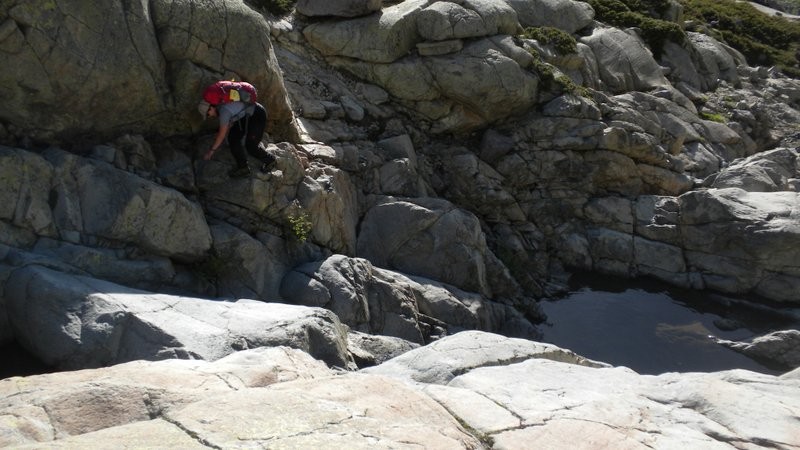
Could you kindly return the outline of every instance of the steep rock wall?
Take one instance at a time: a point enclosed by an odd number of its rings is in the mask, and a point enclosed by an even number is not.
[[[268,22],[239,0],[223,0],[196,2],[146,1],[120,2],[109,0],[98,2],[36,0],[32,1],[5,1],[0,15],[0,65],[6,68],[0,74],[0,93],[4,99],[0,109],[0,120],[13,138],[65,142],[65,138],[84,137],[91,142],[128,133],[155,135],[186,135],[198,129],[201,121],[194,107],[205,83],[232,76],[250,81],[262,92],[261,99],[271,112],[271,131],[283,139],[292,139],[295,135],[280,72],[271,47]]]

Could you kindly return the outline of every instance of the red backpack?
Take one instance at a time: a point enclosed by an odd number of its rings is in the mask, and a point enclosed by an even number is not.
[[[210,85],[203,91],[203,99],[211,105],[217,105],[237,101],[241,101],[247,103],[256,103],[257,99],[257,90],[252,84],[245,82],[226,81],[222,80]]]

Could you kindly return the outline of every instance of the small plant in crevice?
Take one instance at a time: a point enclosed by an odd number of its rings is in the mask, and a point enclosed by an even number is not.
[[[594,99],[589,89],[584,86],[579,85],[573,81],[569,76],[562,74],[557,75],[554,79],[555,82],[559,84],[563,87],[565,92],[567,92],[589,99]]]
[[[536,49],[528,48],[529,53],[534,57],[533,69],[538,75],[542,83],[552,88],[555,83],[564,92],[570,93],[591,99],[592,97],[588,88],[576,84],[571,78],[559,71],[551,65],[545,62],[541,57]]]
[[[303,209],[303,207],[296,201],[294,201],[290,209],[292,210],[287,214],[287,220],[289,225],[289,229],[291,232],[300,243],[305,243],[309,238],[312,228],[312,224],[309,213]]]
[[[716,113],[705,112],[701,111],[699,114],[700,119],[721,123],[725,123],[727,122],[726,118],[722,114]]]
[[[577,42],[575,38],[567,32],[557,28],[551,27],[527,27],[519,36],[525,39],[530,39],[538,41],[541,45],[552,45],[556,52],[562,55],[577,53]]]

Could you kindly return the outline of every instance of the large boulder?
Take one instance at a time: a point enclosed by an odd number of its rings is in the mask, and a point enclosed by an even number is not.
[[[417,18],[418,34],[425,40],[435,41],[490,36],[497,34],[505,34],[512,35],[516,33],[518,24],[516,11],[504,3],[487,0],[466,0],[460,4],[443,1],[438,1],[419,12]]]
[[[762,336],[758,336],[748,341],[734,341],[719,339],[715,339],[718,343],[748,356],[769,365],[779,366],[784,369],[795,369],[800,367],[800,330],[791,329],[775,331]]]
[[[126,255],[117,249],[86,246],[48,238],[39,238],[29,250],[0,244],[0,260],[9,265],[9,273],[16,268],[36,264],[73,274],[89,276],[109,281],[126,286],[156,291],[172,285],[183,271],[180,265],[174,263],[167,257],[151,255],[142,258],[134,254]],[[1,280],[0,285],[5,283]]]
[[[628,277],[649,275],[686,288],[709,289],[736,294],[755,294],[763,298],[784,302],[796,303],[800,287],[799,248],[800,230],[797,225],[797,215],[800,198],[796,192],[747,192],[738,188],[693,190],[678,197],[662,196],[640,196],[634,201],[614,197],[593,199],[583,208],[589,225],[583,233],[569,234],[563,238],[564,261],[571,266]]]
[[[54,238],[73,243],[105,243],[110,247],[121,247],[120,243],[136,246],[148,253],[187,261],[198,260],[211,247],[211,236],[202,209],[179,192],[165,187],[104,163],[53,149],[49,150],[42,156],[22,150],[0,147],[0,178],[7,180],[0,189],[0,219],[41,236]]]
[[[380,13],[355,19],[314,23],[304,28],[303,34],[312,46],[328,57],[339,56],[377,64],[394,62],[407,55],[424,41],[442,41],[454,39],[517,34],[517,16],[514,10],[504,3],[487,0],[466,0],[458,3],[430,0],[409,0],[382,9]],[[458,51],[461,47],[457,45],[453,50]]]
[[[276,364],[264,361],[263,369],[235,367],[235,360],[221,367],[197,367],[209,376],[183,369],[178,365],[154,364],[144,368],[153,378],[133,377],[143,384],[133,384],[124,377],[138,367],[123,367],[96,374],[105,378],[97,384],[68,377],[59,377],[64,389],[33,389],[23,397],[18,395],[17,380],[12,379],[7,394],[0,400],[2,419],[0,443],[15,446],[26,444],[32,448],[72,448],[133,446],[143,448],[238,448],[244,445],[254,445],[284,448],[393,448],[416,447],[445,448],[481,448],[481,441],[460,425],[457,419],[432,398],[404,383],[383,377],[354,374],[332,375],[316,381],[310,376],[292,381],[270,383],[292,368],[292,361],[285,358]],[[264,382],[244,385],[235,378],[248,372],[262,375]],[[187,374],[187,386],[177,385],[174,378]],[[295,368],[303,370],[304,358],[297,358]],[[187,398],[185,402],[169,401],[180,396]],[[110,398],[116,407],[108,411]],[[107,410],[102,416],[99,409],[101,405]],[[63,417],[71,411],[73,417]],[[231,387],[223,382],[230,379]]]
[[[286,275],[281,284],[281,295],[287,302],[309,306],[324,307],[336,313],[340,320],[355,331],[395,337],[416,343],[424,343],[434,339],[436,335],[470,329],[498,332],[508,335],[527,338],[538,337],[538,331],[528,319],[511,306],[492,301],[477,293],[464,291],[449,285],[421,277],[409,277],[397,272],[376,267],[364,259],[333,255],[325,260],[300,265]]]
[[[746,64],[745,58],[738,52],[706,34],[695,32],[687,32],[687,36],[694,50],[693,55],[693,62],[702,81],[699,88],[714,89],[721,80],[736,84],[739,80],[737,65]]]
[[[529,70],[533,62],[531,55],[516,45],[511,37],[496,36],[467,43],[460,52],[435,56],[409,56],[388,64],[374,64],[347,58],[332,58],[331,63],[385,89],[403,103],[408,104],[427,119],[437,123],[432,131],[439,133],[450,131],[468,131],[526,111],[536,104],[539,88],[539,78]]]
[[[507,366],[477,368],[451,380],[446,387],[430,386],[427,391],[466,423],[470,428],[491,435],[495,448],[526,448],[532,442],[550,449],[644,448],[730,448],[731,442],[781,446],[798,441],[791,424],[800,414],[799,397],[793,393],[800,386],[796,380],[738,370],[714,373],[669,373],[656,376],[641,376],[626,368],[594,368],[540,359],[529,359],[523,362]],[[751,414],[758,415],[759,421],[752,420]]]
[[[207,399],[168,413],[167,420],[178,424],[192,435],[203,436],[203,441],[220,448],[240,446],[245,433],[253,435],[244,438],[250,443],[289,448],[368,448],[381,447],[480,448],[480,441],[461,426],[455,417],[430,397],[399,381],[380,377],[369,377],[358,374],[345,374],[330,377],[322,381],[302,380],[274,385],[269,389],[244,390]],[[213,422],[208,420],[209,413],[217,418]]]
[[[664,66],[669,68],[668,78],[675,84],[680,85],[681,83],[692,89],[700,91],[707,91],[718,83],[717,79],[710,80],[702,76],[698,71],[695,62],[700,59],[700,53],[688,41],[682,45],[671,41],[663,43],[660,61]]]
[[[0,109],[3,120],[34,136],[46,138],[59,133],[108,132],[125,123],[149,128],[161,121],[174,124],[167,80],[162,76],[166,71],[166,62],[160,50],[148,5],[141,2],[125,4],[91,5],[75,1],[62,2],[57,9],[51,2],[43,1],[13,1],[5,4],[0,19],[3,23],[1,65],[8,68],[0,76],[4,101]]]
[[[247,298],[271,301],[280,298],[278,290],[281,279],[294,263],[288,254],[286,241],[274,236],[263,236],[262,241],[233,226],[223,222],[214,222],[211,227],[213,242],[211,254],[201,267],[207,272],[205,276],[216,278],[217,296],[228,298]]]
[[[370,207],[361,223],[361,231],[358,238],[358,255],[368,260],[375,266],[421,276],[450,284],[467,291],[476,292],[490,298],[496,295],[512,295],[518,287],[506,269],[487,246],[484,234],[476,217],[444,200],[434,198],[402,199],[387,197],[378,200]]]
[[[416,16],[424,8],[431,4],[433,0],[409,0],[383,9],[380,14],[348,20],[316,22],[303,29],[303,34],[310,44],[326,56],[342,56],[375,63],[390,63],[405,55],[412,50],[418,41]]]
[[[599,27],[594,29],[591,35],[581,38],[580,41],[591,48],[596,58],[603,89],[616,93],[632,91],[646,91],[657,88],[666,87],[669,83],[652,54],[641,38],[632,31],[628,32],[615,28],[603,28]]]
[[[741,82],[738,67],[747,67],[745,57],[738,51],[722,43],[713,37],[703,33],[693,32],[687,32],[687,40],[680,44],[673,42],[666,42],[663,46],[661,58],[662,63],[669,68],[669,78],[676,83],[683,83],[690,88],[701,91],[708,91],[716,89],[722,80],[737,85]]]
[[[54,150],[45,155],[54,165],[54,185],[55,199],[53,209],[54,221],[62,236],[69,238],[72,231],[87,236],[131,243],[151,253],[186,260],[196,260],[210,248],[211,236],[201,207],[178,192],[132,174],[95,161]]]
[[[594,10],[588,3],[570,0],[505,0],[517,13],[520,24],[524,27],[541,27],[545,26],[558,28],[571,34],[591,24],[594,18]]]
[[[416,343],[422,343],[426,340],[428,332],[424,336],[420,326],[419,313],[413,293],[405,284],[399,283],[387,273],[375,268],[366,260],[358,258],[349,258],[342,255],[335,255],[323,261],[304,264],[296,268],[285,277],[281,286],[281,293],[286,300],[292,303],[318,307],[324,307],[333,311],[342,322],[356,331],[397,337]]]
[[[90,278],[70,275],[37,266],[30,266],[12,271],[5,287],[6,307],[16,340],[47,365],[65,369],[73,369],[103,366],[140,359],[157,360],[170,358],[216,360],[242,349],[283,345],[301,349],[332,365],[347,367],[353,364],[347,350],[346,330],[332,313],[321,309],[244,300],[228,302],[156,294]]]
[[[356,241],[356,229],[358,218],[357,192],[356,187],[347,172],[333,167],[322,167],[316,166],[307,171],[306,175],[297,188],[297,201],[302,211],[307,214],[310,224],[309,239],[335,252],[351,255],[355,253]]]
[[[410,351],[374,367],[364,369],[360,372],[392,377],[411,382],[445,385],[459,375],[480,367],[510,365],[530,359],[538,358],[593,367],[608,367],[607,364],[590,360],[572,352],[553,345],[520,339],[503,337],[499,335],[477,331],[463,331]]]
[[[109,136],[131,132],[153,135],[187,134],[198,127],[199,117],[194,106],[205,82],[233,75],[252,81],[263,94],[261,99],[270,110],[274,130],[278,135],[292,136],[291,116],[281,78],[269,39],[269,27],[263,17],[238,0],[214,0],[200,3],[167,1],[91,4],[70,0],[56,6],[45,0],[23,1],[7,1],[0,13],[0,65],[9,68],[0,74],[0,93],[4,99],[0,109],[0,119],[12,129],[13,134],[44,140],[63,139],[82,135]]]
[[[728,188],[689,192],[680,197],[679,227],[687,264],[691,269],[701,274],[706,286],[727,292],[752,292],[771,299],[797,303],[800,283],[800,194],[795,192],[747,192],[737,188]]]
[[[302,351],[285,347],[248,349],[215,361],[169,359],[155,362],[135,361],[101,369],[69,371],[24,378],[11,378],[0,381],[0,447],[17,446],[30,442],[45,442],[54,446],[54,440],[138,422],[145,422],[172,409],[177,409],[210,396],[248,388],[259,387],[294,380],[330,376],[332,370]],[[153,445],[189,448],[194,441],[180,432],[161,433],[162,426],[158,425],[153,428]]]
[[[735,161],[704,181],[704,185],[715,188],[738,188],[751,192],[800,191],[800,149],[780,148],[769,151],[758,153],[747,158]]]
[[[29,230],[32,234],[56,237],[59,230],[54,222],[54,212],[51,208],[49,194],[53,186],[54,167],[50,163],[40,156],[27,151],[0,146],[0,206],[0,219],[4,222],[18,228]],[[4,237],[13,238],[13,233],[3,233]]]

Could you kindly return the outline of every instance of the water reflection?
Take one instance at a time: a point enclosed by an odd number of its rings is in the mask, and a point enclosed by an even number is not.
[[[705,325],[698,321],[694,321],[696,322],[680,325],[665,323],[658,323],[655,328],[655,334],[657,338],[665,342],[676,343],[682,342],[687,344],[698,345],[718,345],[712,341],[714,332],[708,329]]]
[[[745,356],[715,343],[712,336],[730,340],[744,340],[774,330],[798,325],[767,312],[720,300],[719,296],[675,289],[654,281],[623,280],[606,277],[579,276],[573,279],[574,288],[568,296],[557,300],[542,302],[541,306],[548,318],[547,323],[541,327],[544,341],[572,350],[586,357],[631,368],[640,373],[655,374],[673,371],[699,371],[704,372],[740,368],[771,374],[783,373],[782,368],[768,367]]]

